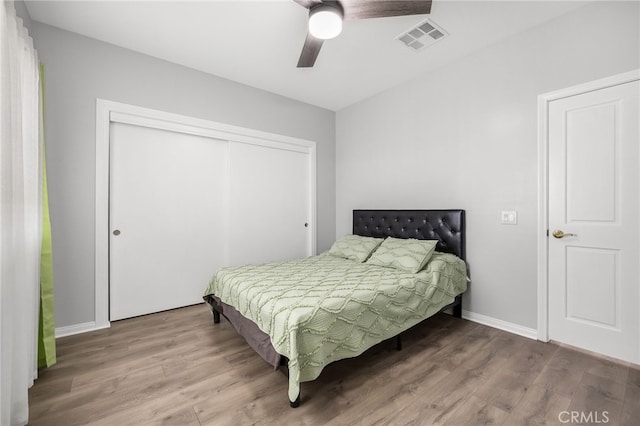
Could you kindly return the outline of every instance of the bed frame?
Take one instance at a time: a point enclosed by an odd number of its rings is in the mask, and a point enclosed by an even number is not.
[[[465,210],[353,210],[353,234],[357,235],[380,238],[390,237],[399,238],[411,238],[431,240],[438,240],[435,251],[451,253],[465,260]],[[219,323],[221,313],[231,323],[238,332],[261,357],[275,368],[287,365],[288,360],[276,352],[270,342],[269,336],[258,328],[256,324],[242,316],[235,308],[222,302],[215,295],[206,299],[212,308],[214,323]],[[462,295],[458,295],[453,303],[442,308],[440,312],[451,309],[454,316],[461,317],[462,303]],[[401,333],[396,336],[397,349],[402,350]],[[294,408],[300,405],[300,394],[295,401],[290,401],[290,406]]]

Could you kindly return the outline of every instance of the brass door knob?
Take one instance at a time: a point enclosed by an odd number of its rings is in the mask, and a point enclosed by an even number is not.
[[[565,233],[561,230],[554,230],[552,234],[554,238],[560,239],[566,237],[575,237],[578,235],[571,233]]]

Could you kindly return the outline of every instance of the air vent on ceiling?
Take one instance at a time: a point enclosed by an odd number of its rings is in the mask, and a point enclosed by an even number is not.
[[[397,39],[412,50],[417,51],[421,50],[447,37],[448,33],[430,19],[427,19],[416,26],[401,34],[395,39]]]

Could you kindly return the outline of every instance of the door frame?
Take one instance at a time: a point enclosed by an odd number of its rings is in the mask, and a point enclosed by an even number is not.
[[[226,140],[232,142],[252,144],[309,154],[309,193],[308,204],[310,233],[307,248],[308,255],[315,255],[317,235],[316,222],[316,142],[226,124],[102,99],[97,98],[96,103],[96,158],[95,209],[95,325],[93,329],[110,328],[109,313],[109,224],[110,140],[110,123],[115,122]]]
[[[537,324],[538,332],[537,339],[545,342],[549,341],[548,306],[548,245],[549,241],[548,206],[548,152],[549,138],[548,131],[549,107],[551,102],[560,99],[640,80],[640,69],[638,69],[605,78],[547,93],[538,96],[538,214],[537,241]],[[637,305],[640,306],[640,299]]]

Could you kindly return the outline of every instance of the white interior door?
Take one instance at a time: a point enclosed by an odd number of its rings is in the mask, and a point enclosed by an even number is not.
[[[310,207],[311,203],[310,184],[310,168],[309,153],[304,151],[281,149],[244,143],[230,143],[230,243],[229,252],[231,265],[261,263],[299,258],[311,255]]]
[[[109,249],[110,295],[110,320],[116,320],[202,302],[202,293],[214,272],[225,264],[226,232],[227,168],[228,142],[199,136],[119,123],[110,123],[110,245]]]
[[[636,81],[549,102],[549,228],[548,252],[549,338],[627,361],[640,363],[639,336],[640,332],[639,279],[639,229],[640,213],[638,200],[640,195],[639,174],[639,83]],[[555,230],[574,235],[559,238],[552,235]]]

